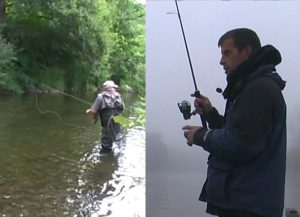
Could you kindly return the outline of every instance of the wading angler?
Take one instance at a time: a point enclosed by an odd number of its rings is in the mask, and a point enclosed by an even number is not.
[[[101,148],[102,146],[101,152],[111,152],[112,148],[112,144],[120,130],[120,125],[114,121],[113,116],[117,115],[123,112],[124,108],[124,103],[122,98],[118,90],[118,86],[112,80],[108,80],[103,83],[102,90],[97,96],[92,107],[86,110],[86,113],[92,115],[96,121],[100,118],[101,125],[102,129],[101,131],[102,135],[101,140]]]

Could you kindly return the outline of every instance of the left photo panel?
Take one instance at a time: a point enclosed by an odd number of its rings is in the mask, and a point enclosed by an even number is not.
[[[16,1],[0,0],[0,142],[0,216],[45,217],[55,216],[64,217],[94,217],[111,216],[145,217],[145,126],[146,122],[145,87],[145,28],[146,2],[139,0],[117,0],[113,1],[99,0],[54,0],[50,1],[36,0],[22,0]]]

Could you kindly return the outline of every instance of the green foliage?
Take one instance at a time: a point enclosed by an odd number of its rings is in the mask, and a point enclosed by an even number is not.
[[[141,97],[139,101],[134,105],[134,108],[130,117],[129,118],[123,117],[125,116],[119,115],[115,116],[114,119],[116,122],[121,124],[127,128],[132,128],[138,126],[140,126],[145,127],[146,119],[146,113],[145,106],[146,108],[145,98]]]
[[[16,75],[16,67],[14,63],[16,60],[16,52],[13,46],[5,40],[3,39],[1,35],[0,36],[0,91],[2,91],[14,93],[18,94],[22,93],[22,88],[20,84],[18,83]]]
[[[67,0],[65,1],[21,0],[13,3],[8,9],[9,13],[6,29],[4,29],[6,34],[10,41],[22,49],[19,55],[19,61],[26,74],[40,82],[45,82],[46,73],[52,72],[47,68],[57,68],[61,72],[60,79],[64,79],[64,86],[67,91],[76,90],[84,90],[87,80],[90,71],[99,66],[99,59],[103,55],[104,45],[101,35],[101,25],[97,25],[93,18],[95,14],[95,5],[94,1],[83,1]],[[78,76],[79,73],[84,75]]]
[[[19,67],[26,75],[39,83],[52,84],[54,88],[62,84],[67,91],[85,92],[88,85],[96,86],[100,82],[113,77],[115,80],[131,86],[140,93],[144,93],[145,87],[145,7],[132,0],[116,0],[112,1],[102,0],[51,0],[47,1],[41,0],[20,0],[16,1],[6,0],[6,13],[3,33],[9,42],[15,45],[19,51],[15,57]]]
[[[5,69],[7,69],[11,67],[14,60],[15,61],[16,59],[15,55],[16,55],[13,45],[12,45],[5,40],[5,38],[4,40],[0,34],[0,47],[1,45],[0,54],[0,68],[3,73],[4,68]]]
[[[0,73],[0,91],[12,93],[16,94],[20,94],[23,93],[22,88],[14,78],[5,73]]]
[[[108,68],[114,76],[119,78],[124,83],[130,86],[135,90],[143,94],[145,90],[145,7],[128,0],[115,0],[112,16],[113,16],[113,38],[115,38],[114,42],[109,53],[108,62]]]

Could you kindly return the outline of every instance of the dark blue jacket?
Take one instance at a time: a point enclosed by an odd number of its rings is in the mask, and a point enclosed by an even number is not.
[[[285,83],[275,71],[275,66],[282,61],[280,54],[272,45],[263,47],[238,68],[233,78],[229,78],[227,86],[223,94],[227,101],[224,118],[215,110],[206,115],[211,129],[207,134],[205,130],[199,130],[194,137],[194,143],[200,145],[210,153],[208,161],[207,179],[200,195],[200,200],[205,201],[209,204],[223,209],[240,210],[264,216],[275,217],[282,217],[284,205],[285,172],[286,164],[286,105],[281,90],[285,87]]]

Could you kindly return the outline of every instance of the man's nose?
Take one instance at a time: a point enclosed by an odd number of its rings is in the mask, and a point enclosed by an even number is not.
[[[225,63],[224,58],[222,56],[219,63],[220,65],[224,65]]]

